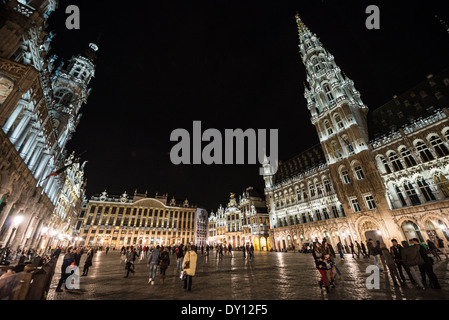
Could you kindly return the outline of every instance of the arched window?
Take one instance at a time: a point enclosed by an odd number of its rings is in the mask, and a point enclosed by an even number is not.
[[[297,185],[295,188],[297,201],[300,201],[301,199],[301,192],[299,187]]]
[[[432,154],[425,143],[421,141],[420,141],[416,143],[416,148],[421,157],[424,163],[425,162],[430,161],[434,159],[433,155]]]
[[[337,113],[336,115],[335,113],[334,119],[337,125],[337,127],[341,129],[342,128],[344,128],[344,124],[342,120],[340,115]]]
[[[393,173],[392,172],[386,160],[382,155],[380,158],[379,156],[379,159],[384,167],[385,170],[387,174]]]
[[[329,135],[333,134],[333,130],[331,124],[327,119],[324,124],[325,124],[325,128],[328,135]]]
[[[324,91],[326,94],[326,96],[329,102],[333,102],[335,98],[334,97],[329,86],[329,84],[325,83],[323,86]]]
[[[405,162],[407,166],[407,167],[411,167],[417,165],[416,161],[415,160],[408,149],[404,147],[399,150],[399,151]]]
[[[54,91],[54,96],[56,105],[60,105],[65,106],[69,105],[72,100],[73,96],[73,94],[69,89],[63,88],[59,88]]]
[[[399,199],[400,199],[401,203],[403,206],[407,206],[407,204],[403,195],[402,192],[398,186],[395,186],[395,190],[397,194]]]
[[[421,192],[424,196],[427,202],[428,201],[436,200],[429,186],[423,178],[422,177],[418,179],[417,180],[418,187],[419,187]]]
[[[355,176],[356,176],[358,180],[360,180],[364,179],[365,176],[364,175],[363,169],[362,169],[361,165],[357,164],[354,168]]]
[[[403,185],[405,191],[407,195],[411,201],[412,205],[420,205],[421,203],[417,194],[413,186],[410,182],[405,182]]]
[[[341,178],[343,182],[343,183],[348,184],[351,182],[348,171],[344,169],[341,172]]]
[[[430,140],[431,145],[432,145],[439,157],[441,157],[445,156],[449,154],[449,151],[443,142],[440,137],[436,136],[432,136]]]
[[[421,232],[419,228],[416,224],[411,221],[407,221],[403,224],[402,228],[407,239],[410,240],[414,238],[418,238],[420,241],[420,242],[424,242]]]
[[[389,159],[394,169],[394,171],[399,171],[404,169],[402,164],[399,158],[396,153],[392,152],[389,155]]]
[[[443,193],[445,197],[449,197],[449,182],[445,176],[441,173],[437,173],[436,175],[435,173],[434,180],[436,185],[439,189]]]
[[[314,197],[315,195],[315,188],[313,184],[311,183],[309,183],[309,192],[311,197]]]

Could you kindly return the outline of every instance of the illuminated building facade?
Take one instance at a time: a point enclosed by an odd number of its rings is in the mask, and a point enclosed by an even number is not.
[[[123,246],[144,246],[188,244],[195,242],[196,219],[197,207],[189,205],[188,199],[178,204],[173,197],[167,204],[167,195],[157,195],[153,198],[148,197],[147,193],[138,195],[137,191],[131,197],[125,192],[121,195],[111,196],[105,191],[100,195],[94,196],[84,204],[75,229],[82,244],[86,246],[107,246],[119,249]]]
[[[213,245],[220,244],[230,244],[234,247],[239,247],[248,244],[252,244],[256,250],[260,250],[269,251],[271,247],[268,230],[269,230],[269,224],[267,208],[264,200],[252,187],[248,187],[239,198],[239,200],[235,199],[235,194],[231,193],[229,201],[225,209],[220,205],[216,213],[212,212],[209,218],[209,229],[208,242]]]
[[[88,85],[95,72],[95,66],[97,46],[93,43],[83,52],[66,63],[57,64],[58,56],[48,56],[54,35],[46,31],[48,16],[56,9],[58,2],[54,0],[13,1],[3,1],[0,5],[0,238],[0,243],[14,247],[37,247],[45,236],[43,230],[47,230],[55,223],[53,213],[57,210],[56,216],[63,216],[66,222],[73,210],[63,213],[60,208],[74,205],[62,202],[74,200],[60,196],[61,190],[66,190],[76,186],[67,187],[67,174],[50,175],[65,165],[67,158],[66,144],[74,132],[80,119],[79,109],[87,100],[89,93]],[[18,217],[22,217],[20,225],[14,225]],[[58,229],[53,232],[64,232]]]
[[[311,114],[311,122],[316,128],[320,143],[292,159],[281,163],[277,172],[271,175],[269,163],[264,164],[265,191],[270,218],[270,235],[276,250],[297,248],[318,239],[327,238],[334,247],[340,241],[344,244],[371,238],[389,244],[391,239],[404,240],[416,237],[422,241],[439,237],[448,240],[449,186],[449,120],[449,74],[447,70],[437,75],[429,75],[425,81],[370,113],[352,82],[340,69],[332,56],[297,16],[300,55],[307,72],[307,83],[304,94]]]

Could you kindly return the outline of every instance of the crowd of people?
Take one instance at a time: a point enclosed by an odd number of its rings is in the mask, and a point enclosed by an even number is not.
[[[359,259],[362,257],[367,259],[372,258],[374,264],[379,270],[389,274],[394,286],[406,286],[406,278],[403,271],[407,274],[408,279],[418,290],[426,290],[427,284],[434,289],[442,289],[437,277],[433,270],[434,260],[441,261],[440,253],[449,259],[443,240],[438,237],[436,243],[429,240],[425,242],[420,242],[416,237],[408,241],[402,241],[400,245],[396,239],[392,239],[390,248],[384,243],[380,243],[380,240],[367,239],[366,244],[355,241],[349,245],[342,245],[340,241],[337,245],[337,250],[340,257],[340,261],[344,259],[344,253],[351,254],[354,259]],[[319,287],[329,293],[331,288],[337,287],[335,281],[338,277],[343,282],[343,278],[336,264],[336,254],[331,244],[324,238],[321,243],[316,239],[309,247],[305,247],[299,252],[312,252],[317,270],[319,271],[321,278],[318,283]]]
[[[169,267],[171,261],[170,254],[175,255],[177,261],[176,265],[177,267],[176,271],[179,275],[184,284],[184,288],[191,292],[193,277],[195,276],[197,260],[197,247],[193,245],[186,245],[181,244],[176,246],[168,246],[164,247],[159,245],[150,247],[148,246],[137,246],[139,247],[130,246],[121,248],[121,256],[120,261],[125,263],[126,274],[124,278],[128,277],[130,272],[134,274],[135,272],[135,263],[143,259],[147,259],[147,266],[149,269],[149,277],[148,284],[154,285],[157,277],[158,269],[161,280],[161,284],[164,284],[166,275],[166,271]],[[200,247],[203,256],[205,247]],[[208,245],[206,249],[207,255],[210,249]]]

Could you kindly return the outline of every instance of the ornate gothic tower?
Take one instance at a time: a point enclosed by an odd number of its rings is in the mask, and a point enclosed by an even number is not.
[[[300,42],[299,47],[302,60],[306,68],[307,82],[304,95],[311,113],[311,122],[315,125],[328,166],[337,191],[337,195],[352,223],[354,234],[359,234],[359,238],[366,231],[371,231],[375,234],[388,233],[385,223],[392,222],[390,211],[385,196],[386,192],[369,146],[367,120],[368,107],[361,100],[359,92],[355,89],[354,84],[341,70],[335,62],[333,57],[323,46],[316,35],[312,34],[297,14],[296,18]],[[368,215],[375,219],[377,225],[383,225],[382,230],[370,230],[368,225],[364,226],[358,225],[359,217]]]
[[[90,91],[87,86],[95,73],[95,65],[98,48],[95,44],[91,43],[85,51],[71,58],[66,68],[61,64],[52,80],[54,102],[49,112],[52,117],[55,130],[57,135],[58,147],[63,149],[75,130],[81,116],[79,113],[82,103],[86,102]]]

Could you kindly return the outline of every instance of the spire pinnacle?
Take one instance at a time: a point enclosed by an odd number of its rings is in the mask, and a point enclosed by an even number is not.
[[[300,39],[306,34],[311,32],[310,31],[308,28],[300,18],[298,12],[295,16],[297,24],[298,30],[298,32]]]

